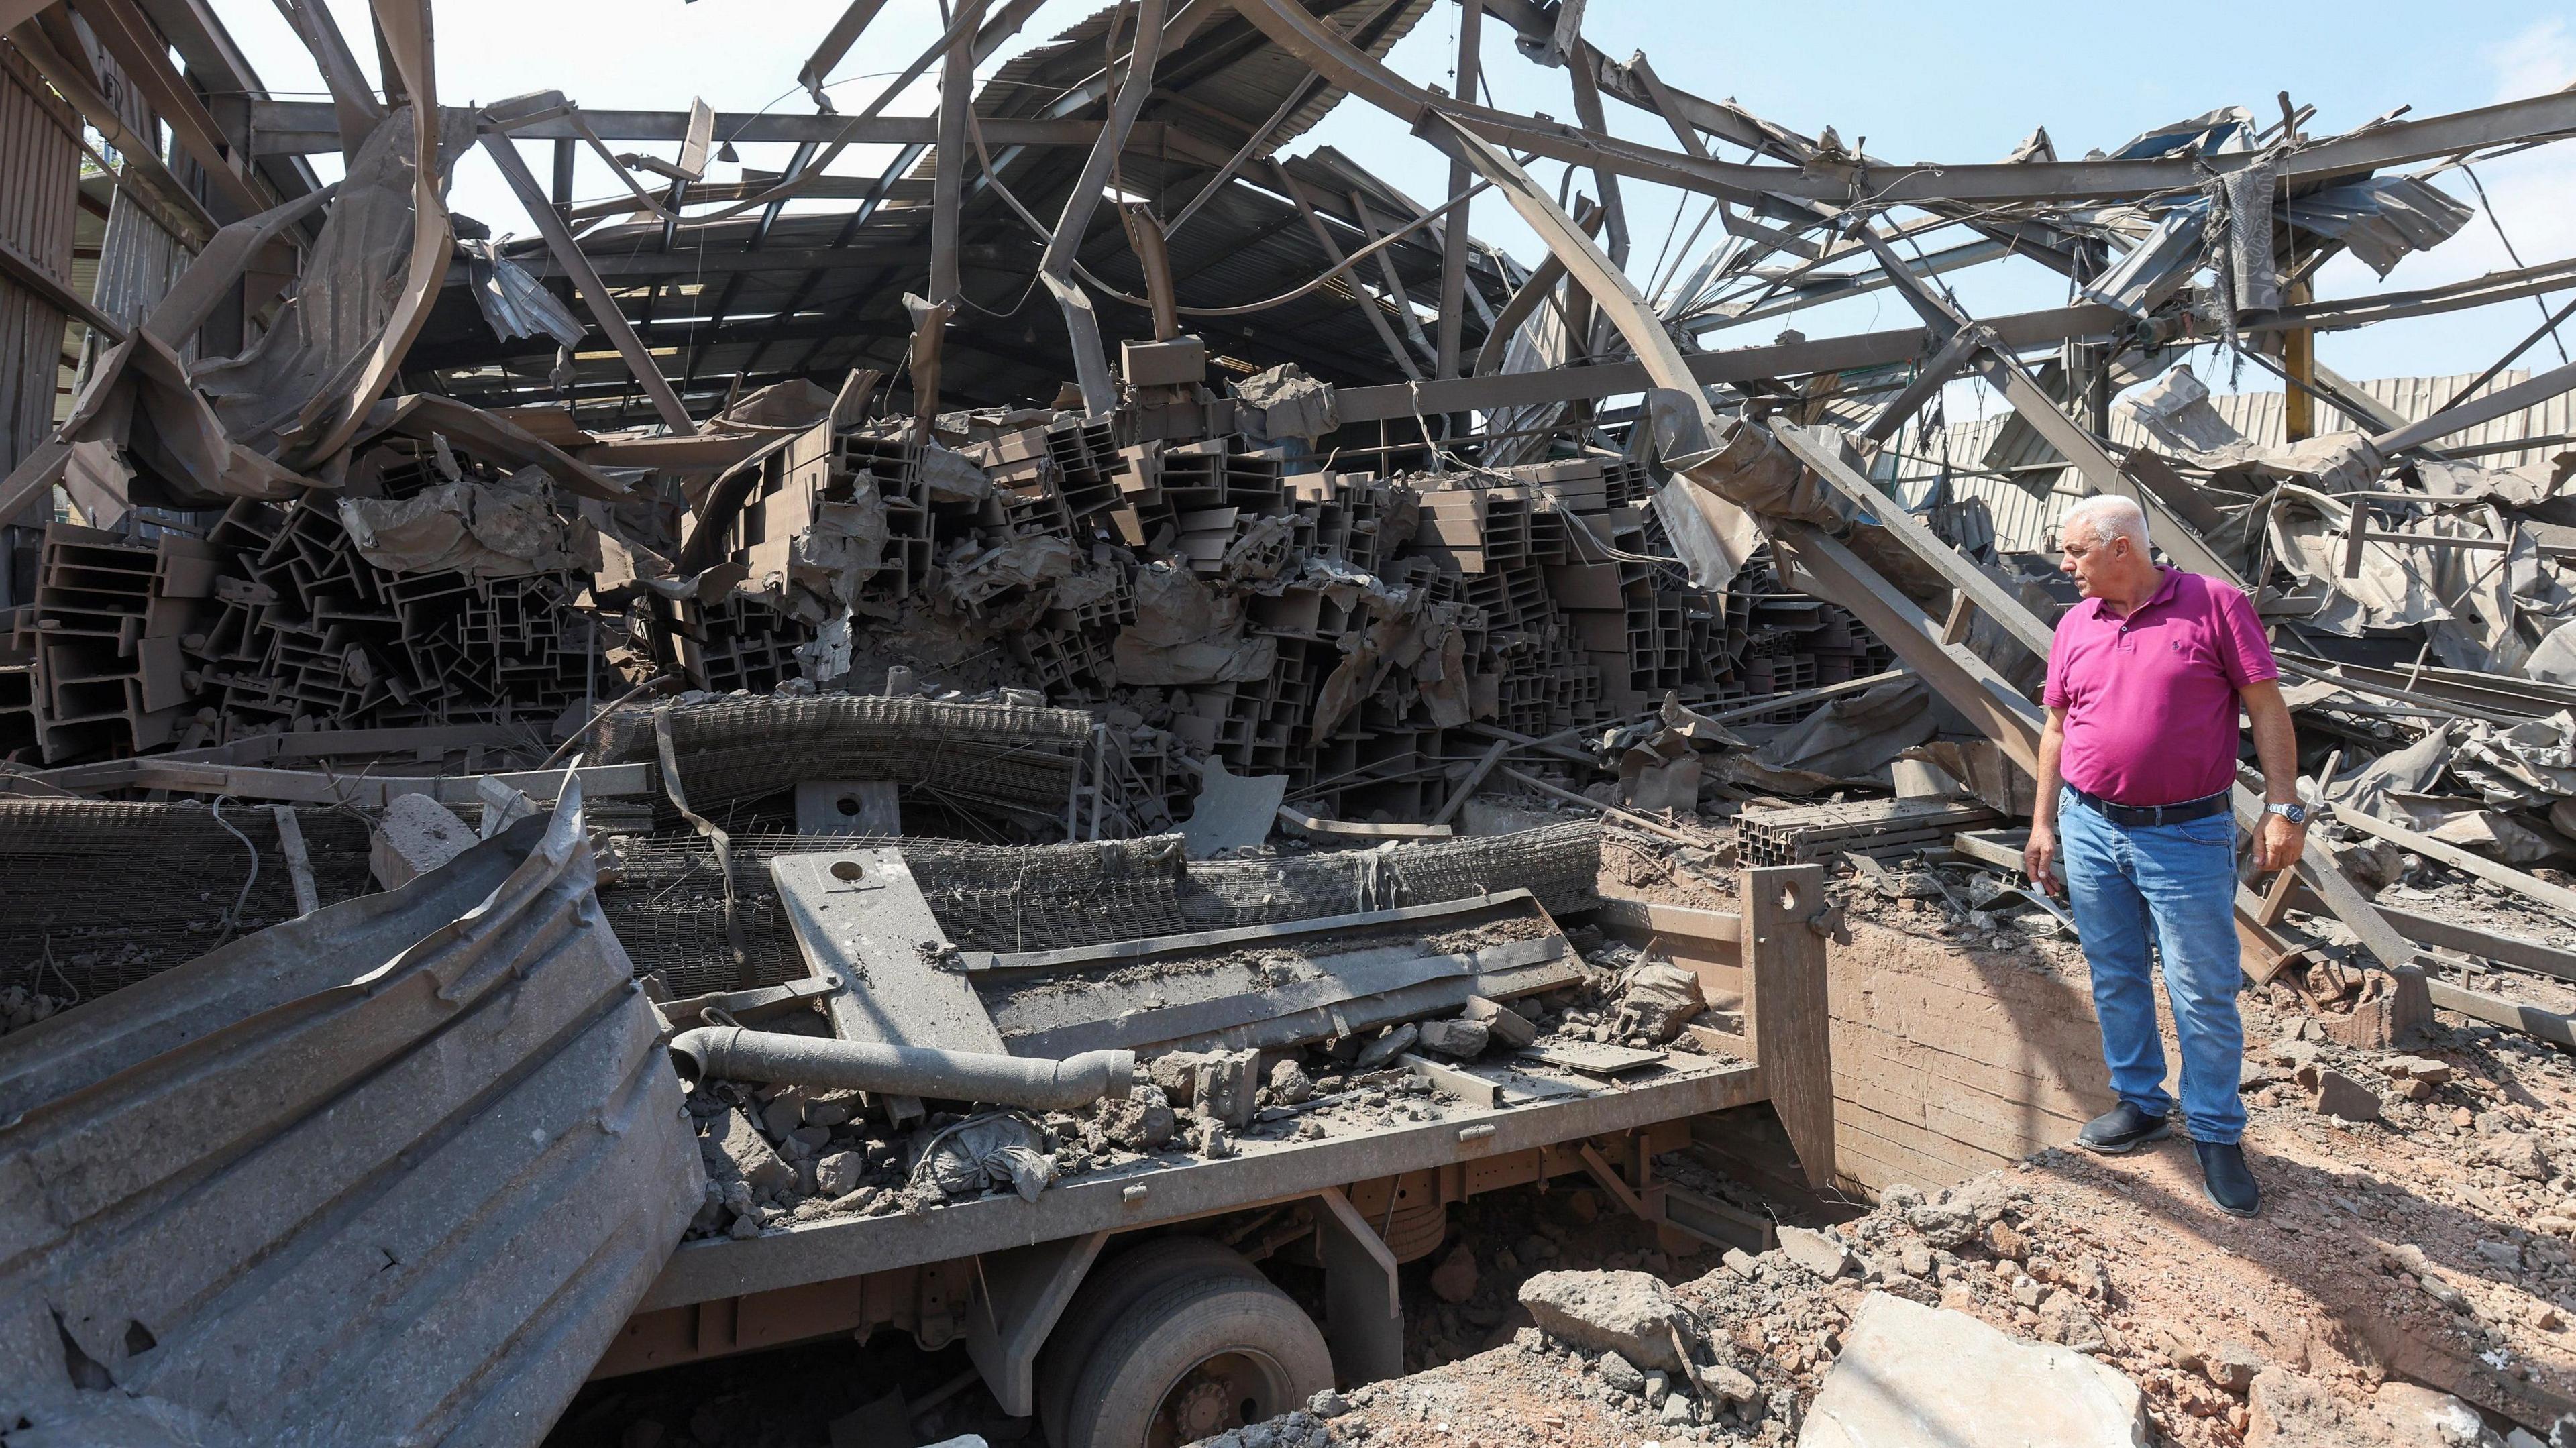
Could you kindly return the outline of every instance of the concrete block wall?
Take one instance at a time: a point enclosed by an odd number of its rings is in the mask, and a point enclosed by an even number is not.
[[[2046,1147],[2068,1144],[2084,1121],[2113,1104],[2091,1005],[2090,984],[2079,959],[2059,967],[2030,952],[1969,949],[1937,933],[1927,914],[1918,933],[1863,919],[1851,922],[1852,944],[1831,946],[1828,961],[1838,1171],[1847,1186],[1873,1195],[1899,1181],[1928,1189],[1952,1185]],[[2172,1056],[2170,1021],[2160,1001],[2160,1014]]]

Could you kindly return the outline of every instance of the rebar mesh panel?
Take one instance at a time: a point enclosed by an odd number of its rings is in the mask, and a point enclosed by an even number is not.
[[[822,695],[806,697],[733,697],[675,706],[670,711],[674,750],[690,806],[704,814],[820,780],[887,780],[946,799],[1061,818],[1075,771],[1091,740],[1093,719],[1082,711],[991,703],[959,703],[912,697]],[[614,712],[604,726],[603,763],[657,762],[653,707],[632,707]]]
[[[1411,843],[1392,850],[1353,850],[1254,860],[1192,862],[1181,901],[1187,930],[1196,931],[1295,920],[1465,898],[1515,888],[1528,888],[1552,909],[1574,909],[1594,887],[1599,869],[1599,830],[1594,824],[1577,822],[1506,835]]]
[[[602,906],[640,972],[660,971],[677,996],[781,983],[804,975],[806,967],[779,908],[768,865],[774,855],[882,845],[900,849],[951,942],[964,948],[1005,952],[1065,948],[1162,935],[1323,917],[1527,887],[1553,910],[1580,908],[1596,882],[1600,852],[1598,827],[1580,822],[1503,836],[1410,844],[1394,850],[1348,851],[1242,861],[1184,862],[1178,836],[1033,847],[993,847],[945,840],[845,838],[771,834],[735,835],[730,850],[746,959],[737,969],[725,929],[723,886],[710,845],[691,834],[619,841],[617,881],[602,888]]]
[[[730,837],[729,851],[746,960],[735,968],[725,925],[723,886],[711,846],[692,834],[618,841],[618,878],[601,889],[602,906],[641,974],[660,971],[676,996],[776,984],[803,976],[806,966],[779,906],[768,864],[774,855],[886,846],[900,849],[951,942],[970,949],[1006,951],[1041,949],[1177,932],[1187,928],[1178,902],[1182,861],[1179,836],[1054,846],[996,847],[944,840],[739,833]]]
[[[206,803],[134,803],[81,800],[0,800],[0,978],[0,986],[21,985],[48,995],[86,1001],[193,959],[228,939],[296,916],[292,884],[269,807],[226,803],[220,824]],[[296,809],[320,904],[328,906],[370,891],[368,824],[348,810],[313,807]]]

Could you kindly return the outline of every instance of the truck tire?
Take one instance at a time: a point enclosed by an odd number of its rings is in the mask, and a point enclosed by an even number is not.
[[[1110,1325],[1094,1347],[1069,1396],[1056,1448],[1171,1448],[1292,1410],[1334,1383],[1330,1352],[1317,1326],[1293,1300],[1266,1280],[1221,1273],[1192,1273],[1167,1282]]]
[[[1039,1418],[1051,1445],[1064,1445],[1065,1405],[1092,1352],[1111,1327],[1145,1297],[1181,1276],[1216,1274],[1263,1282],[1260,1271],[1239,1253],[1216,1242],[1193,1236],[1168,1236],[1135,1243],[1094,1266],[1052,1330],[1036,1364],[1034,1398]]]

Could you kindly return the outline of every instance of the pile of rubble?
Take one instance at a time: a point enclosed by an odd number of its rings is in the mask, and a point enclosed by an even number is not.
[[[1585,952],[1555,988],[1507,1003],[1479,996],[1357,1032],[1326,1026],[1309,1042],[1262,1049],[1161,1050],[1137,1060],[1131,1078],[1080,1110],[941,1112],[907,1118],[885,1094],[706,1078],[694,1082],[688,1099],[706,1169],[705,1202],[687,1235],[739,1239],[836,1216],[918,1215],[946,1203],[1014,1193],[1032,1199],[1056,1182],[1142,1164],[1224,1160],[1251,1146],[1365,1136],[1397,1124],[1441,1121],[1461,1103],[1459,1066],[1507,1063],[1522,1087],[1539,1089],[1648,1065],[1670,1052],[1711,1058],[1712,1050],[1683,1028],[1706,1008],[1696,977],[1583,927],[1566,937]],[[1624,1046],[1627,1055],[1602,1058],[1583,1051],[1583,1044]],[[1471,937],[1487,945],[1513,933],[1487,925]]]

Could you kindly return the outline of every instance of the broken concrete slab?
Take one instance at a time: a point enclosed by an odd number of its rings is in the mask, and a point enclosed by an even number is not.
[[[1823,1381],[1796,1440],[1800,1448],[1880,1448],[1896,1444],[1939,1444],[1946,1448],[2141,1448],[2148,1440],[2148,1423],[2139,1389],[2124,1373],[2065,1347],[2019,1342],[1966,1313],[1929,1307],[1875,1291],[1863,1299],[1843,1337],[1842,1351]]]
[[[1480,1055],[1489,1043],[1490,1035],[1488,1027],[1483,1022],[1461,1019],[1425,1021],[1418,1023],[1419,1043],[1425,1049],[1439,1054],[1462,1059]]]
[[[1208,1052],[1198,1058],[1193,1075],[1192,1103],[1194,1111],[1204,1119],[1218,1121],[1239,1129],[1250,1124],[1258,1105],[1256,1097],[1261,1084],[1258,1050]]]
[[[2311,1093],[2311,1108],[2319,1114],[2356,1122],[2380,1120],[2382,1104],[2378,1094],[2362,1083],[2336,1070],[2312,1063],[2298,1071],[2297,1082]]]
[[[2367,1404],[2349,1402],[2319,1380],[2282,1367],[2266,1367],[2254,1377],[2247,1395],[2246,1448],[2302,1448],[2329,1443],[2341,1448],[2487,1448],[2500,1442],[2471,1406],[2449,1394],[2393,1378],[2382,1383]]]
[[[1776,1227],[1779,1249],[1793,1264],[1828,1280],[1838,1277],[1852,1266],[1853,1254],[1842,1242],[1821,1232],[1789,1225]]]
[[[1641,1035],[1658,1044],[1669,1041],[1680,1033],[1688,1021],[1707,1007],[1697,974],[1666,963],[1656,962],[1640,966],[1628,974],[1618,1011],[1617,1030],[1622,1038]]]
[[[1518,1297],[1541,1330],[1564,1341],[1595,1351],[1615,1352],[1637,1366],[1687,1371],[1673,1344],[1673,1326],[1689,1324],[1688,1314],[1660,1279],[1640,1271],[1549,1271],[1534,1275],[1523,1283]]]
[[[1510,1050],[1517,1050],[1529,1046],[1537,1037],[1537,1028],[1533,1023],[1506,1005],[1481,997],[1472,997],[1461,1011],[1461,1019],[1485,1024],[1490,1040]]]
[[[711,1176],[718,1180],[741,1180],[757,1195],[772,1194],[797,1182],[797,1172],[776,1153],[746,1112],[736,1108],[709,1119],[699,1144]]]
[[[372,875],[384,889],[395,889],[444,864],[477,842],[479,834],[452,811],[428,794],[402,794],[391,798],[371,837],[369,862]]]

